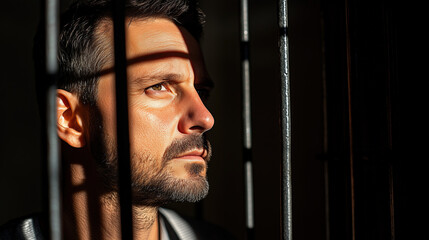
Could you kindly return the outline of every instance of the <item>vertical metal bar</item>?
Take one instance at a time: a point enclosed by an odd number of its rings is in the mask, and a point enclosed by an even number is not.
[[[247,239],[253,239],[254,237],[253,233],[254,223],[254,211],[253,188],[252,156],[251,149],[252,149],[251,114],[250,78],[249,55],[249,32],[248,9],[248,0],[241,0],[240,2],[241,16],[241,68],[243,97],[242,101],[243,107],[242,118],[243,116],[243,149],[245,185],[246,217],[246,223]]]
[[[287,37],[288,24],[288,15],[287,0],[279,0],[279,23],[280,37],[279,41],[280,51],[281,90],[282,128],[282,238],[285,240],[292,240],[292,195],[291,187],[292,189],[291,176],[291,130],[290,95],[289,63],[288,36]]]
[[[350,184],[351,206],[351,220],[352,236],[352,240],[356,240],[355,217],[355,202],[354,179],[354,163],[353,140],[352,122],[351,87],[351,55],[350,36],[349,27],[350,21],[349,23],[350,18],[349,13],[349,1],[345,0],[345,5],[346,37],[347,71],[347,86],[348,108],[348,114],[349,142],[349,146],[350,174]]]
[[[58,240],[62,238],[61,204],[61,172],[60,151],[59,142],[57,134],[57,125],[56,121],[57,111],[56,99],[57,91],[56,82],[58,75],[58,64],[57,60],[59,25],[59,5],[58,0],[46,0],[45,5],[45,24],[46,36],[45,40],[46,52],[46,57],[45,61],[46,65],[46,75],[49,85],[47,89],[46,110],[47,152],[48,195],[49,207],[48,209],[49,213],[50,238],[53,240]]]
[[[114,33],[115,76],[116,96],[117,130],[117,140],[118,162],[120,211],[121,221],[121,237],[125,240],[133,239],[133,228],[131,198],[130,158],[129,124],[128,115],[128,104],[126,62],[125,31],[125,2],[122,0],[114,0],[112,6],[112,10]]]

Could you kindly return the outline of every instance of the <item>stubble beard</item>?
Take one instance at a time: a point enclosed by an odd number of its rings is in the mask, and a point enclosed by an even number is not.
[[[158,159],[147,152],[137,152],[131,153],[131,181],[133,196],[133,204],[137,206],[159,206],[171,202],[196,202],[204,198],[208,194],[209,186],[206,175],[200,175],[200,173],[207,170],[207,164],[211,156],[211,147],[209,142],[204,135],[191,135],[180,139],[175,139],[165,151],[162,159]],[[91,138],[91,151],[93,156],[97,162],[97,170],[103,181],[107,191],[118,192],[118,176],[117,165],[118,157],[116,144],[112,137],[107,135],[104,131],[101,125],[100,116],[92,117]],[[207,153],[207,157],[205,157],[205,163],[190,163],[186,164],[186,170],[189,177],[185,179],[179,178],[174,176],[169,162],[180,154],[197,148],[198,149],[204,148]]]
[[[205,173],[201,175],[202,172],[206,172],[208,163],[211,153],[211,148],[209,143],[202,135],[193,135],[175,141],[166,149],[162,159],[157,159],[146,154],[133,154],[132,159],[133,166],[132,169],[132,178],[133,199],[136,204],[142,203],[146,205],[160,205],[171,202],[196,202],[202,199],[208,194],[209,186]],[[169,164],[173,158],[186,151],[192,150],[196,148],[204,148],[208,153],[204,163],[187,163],[185,166],[188,177],[184,179],[174,176],[172,166]],[[161,167],[157,169],[153,166],[158,166],[161,161]]]

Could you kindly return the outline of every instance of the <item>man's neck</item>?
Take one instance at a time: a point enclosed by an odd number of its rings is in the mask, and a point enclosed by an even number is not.
[[[65,239],[80,239],[84,240],[101,239],[121,239],[120,234],[121,227],[120,222],[120,214],[119,203],[117,193],[113,192],[106,193],[101,189],[102,183],[94,179],[82,177],[85,175],[81,166],[72,164],[70,174],[66,180],[69,184],[64,187],[64,209],[63,214]],[[150,240],[159,240],[158,208],[145,206],[133,206],[133,234],[135,239]]]

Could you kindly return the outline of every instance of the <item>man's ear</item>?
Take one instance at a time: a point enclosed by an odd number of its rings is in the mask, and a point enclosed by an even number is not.
[[[84,147],[86,143],[84,131],[84,121],[86,113],[86,108],[81,106],[77,96],[67,91],[58,88],[57,93],[57,129],[59,138],[61,139],[73,147],[78,148]]]

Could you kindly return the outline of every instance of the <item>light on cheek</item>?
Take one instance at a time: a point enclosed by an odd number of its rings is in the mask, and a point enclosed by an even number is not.
[[[131,147],[133,152],[144,151],[150,152],[151,155],[155,157],[162,157],[165,148],[169,145],[171,140],[168,125],[165,124],[166,120],[164,115],[163,115],[162,111],[152,111],[144,109],[144,110],[130,111],[130,127]]]

